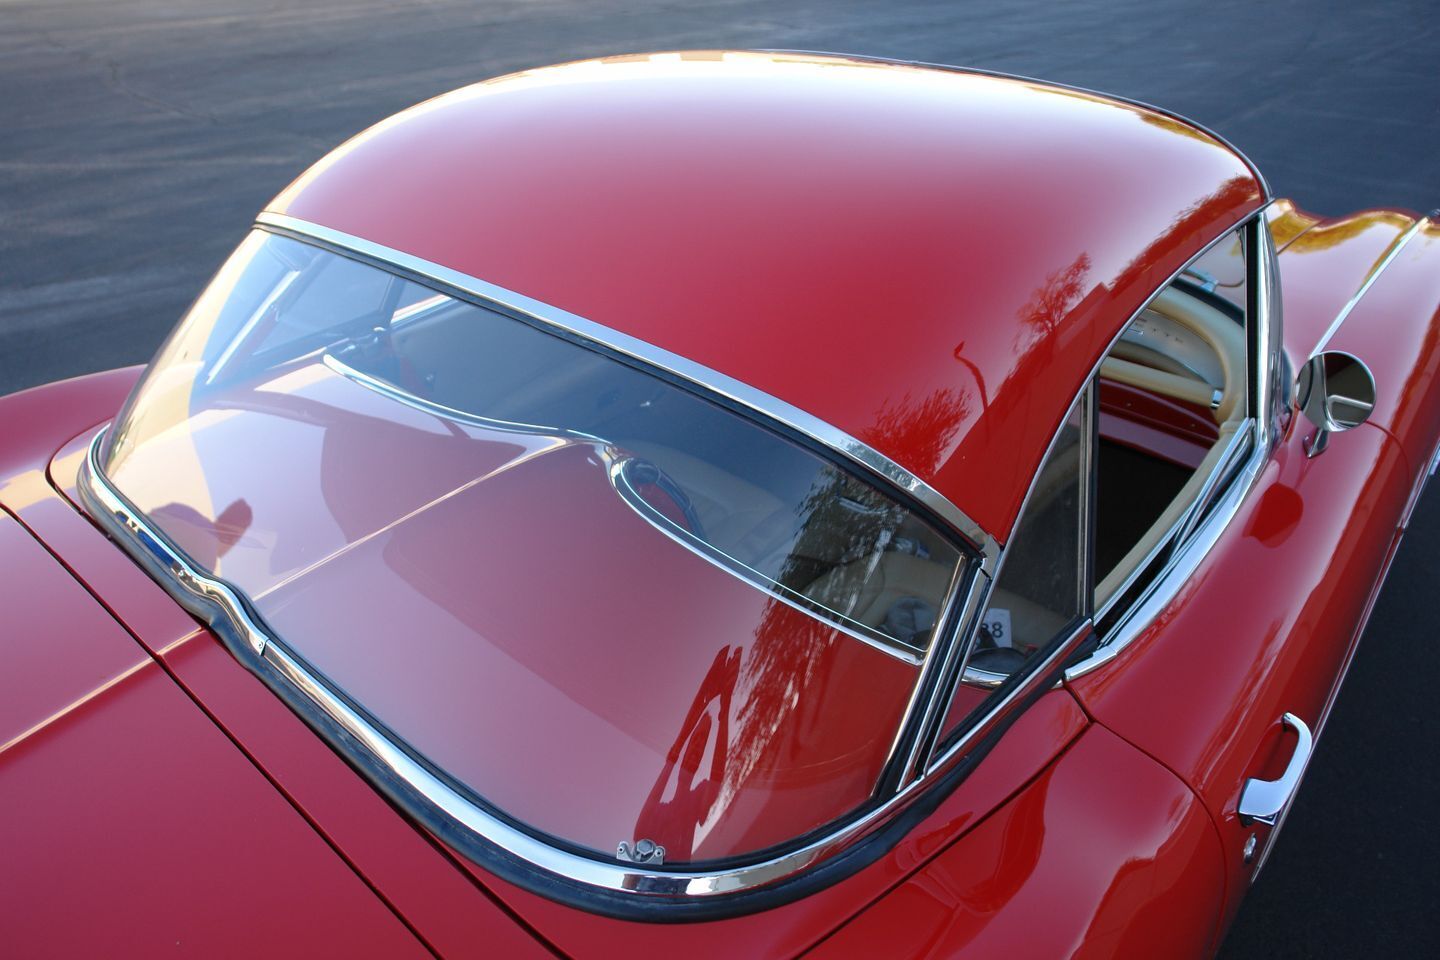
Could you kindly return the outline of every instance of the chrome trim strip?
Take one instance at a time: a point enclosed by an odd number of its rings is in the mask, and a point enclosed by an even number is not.
[[[975,687],[991,689],[999,687],[1008,679],[1010,675],[982,669],[967,664],[963,674],[963,681],[965,685]]]
[[[632,457],[611,455],[606,458],[610,460],[608,472],[611,483],[620,499],[656,530],[692,553],[774,599],[888,655],[915,665],[923,662],[941,627],[953,601],[953,594],[948,592],[941,611],[938,615],[930,644],[923,650],[874,630],[865,624],[815,601],[777,581],[701,539],[678,527],[646,501],[634,488],[625,472],[626,464]],[[968,562],[962,553],[958,569],[963,570]]]
[[[1036,692],[1039,687],[1053,685],[1051,675],[1054,668],[1072,655],[1093,630],[1093,622],[1087,619],[1083,621],[1035,668],[1007,695],[989,709],[981,719],[955,743],[946,748],[938,756],[932,753],[928,766],[916,782],[921,782],[945,771],[983,731],[988,732],[996,722],[1004,719],[1010,708],[1017,700]]]
[[[1089,582],[1093,541],[1091,530],[1094,505],[1093,488],[1094,481],[1092,449],[1098,434],[1098,393],[1093,373],[1066,412],[1050,440],[1017,514],[1016,528],[1028,508],[1039,482],[1041,473],[1075,414],[1079,412],[1080,448],[1080,536],[1084,541],[1081,545],[1077,588],[1081,593],[1077,606],[1081,616],[1093,621],[1092,601],[1093,595]],[[943,699],[946,712],[961,684],[990,689],[1000,687],[1012,675],[971,667],[969,661],[980,618],[986,607],[981,607],[969,628],[964,645],[964,660],[957,680],[952,680]],[[997,584],[1004,571],[1003,555],[992,582]],[[937,742],[942,731],[935,731]]]
[[[1402,533],[1407,530],[1414,510],[1418,505],[1421,497],[1440,466],[1440,444],[1437,445],[1428,462],[1428,467],[1424,468],[1414,483],[1401,516],[1401,521],[1398,528]]]
[[[412,758],[363,715],[329,690],[304,664],[250,617],[232,589],[215,579],[197,574],[168,543],[131,510],[101,471],[98,451],[108,430],[103,429],[94,436],[77,480],[84,499],[92,499],[107,511],[103,518],[118,523],[119,543],[146,566],[154,563],[169,571],[180,571],[173,580],[160,580],[162,586],[202,602],[185,605],[213,627],[233,627],[246,641],[246,645],[360,744],[374,761],[413,789],[441,816],[533,866],[584,884],[615,891],[648,895],[701,897],[740,892],[784,878],[837,851],[878,825],[905,796],[903,792],[834,832],[788,854],[764,861],[723,871],[648,870],[581,856],[555,847],[488,813]]]
[[[89,445],[81,476],[82,481],[88,477],[92,482],[85,485],[109,518],[130,535],[133,543],[146,553],[151,561],[166,569],[183,589],[224,609],[229,626],[239,634],[254,653],[263,655],[273,639],[247,616],[237,593],[226,583],[198,571],[168,545],[164,538],[139,515],[131,510],[103,477],[99,464],[99,447],[109,428],[98,432]]]
[[[1405,534],[1405,526],[1399,526],[1397,530],[1353,635],[1339,673],[1329,692],[1313,729],[1312,747],[1317,746],[1357,653],[1364,633]],[[1257,879],[1275,845],[1291,808],[1287,806],[1269,831],[1259,858],[1250,875],[1251,884]],[[1304,772],[1302,772],[1300,781],[1296,786],[1296,793],[1303,784]],[[1440,446],[1436,454],[1440,457]]]
[[[1091,656],[1069,668],[1065,675],[1066,680],[1077,679],[1115,659],[1167,606],[1203,560],[1232,520],[1267,460],[1256,447],[1207,517],[1200,523],[1188,543],[1184,543],[1121,621],[1117,623]]]
[[[1083,615],[1094,618],[1092,581],[1094,576],[1094,550],[1095,544],[1094,527],[1096,512],[1098,480],[1099,396],[1098,383],[1089,382],[1080,401],[1084,405],[1081,412],[1080,491],[1079,517],[1080,559],[1079,595],[1076,607]]]
[[[1418,219],[1392,243],[1385,255],[1373,265],[1363,282],[1337,315],[1311,352],[1312,355],[1324,352],[1330,341],[1364,296],[1387,268],[1399,255],[1412,238],[1420,231],[1429,220],[1428,216]]]
[[[1288,394],[1289,384],[1280,384],[1279,379],[1285,369],[1282,355],[1283,343],[1283,313],[1279,279],[1278,256],[1266,215],[1269,203],[1251,220],[1252,241],[1245,254],[1253,267],[1254,289],[1249,299],[1253,309],[1250,319],[1254,326],[1254,350],[1257,360],[1256,370],[1252,370],[1255,408],[1247,411],[1256,424],[1256,448],[1259,455],[1267,455],[1277,442],[1284,401]],[[1252,343],[1247,335],[1247,362]]]
[[[887,771],[908,736],[910,745],[898,771],[900,784],[909,785],[924,777],[942,721],[948,710],[951,697],[943,694],[954,686],[945,681],[955,673],[957,661],[963,662],[993,582],[983,570],[974,570],[962,603],[958,601],[965,571],[962,566],[957,571],[950,587],[947,614],[956,618],[941,621],[937,626],[938,637],[948,641],[941,652],[933,645],[924,665],[887,761]]]
[[[1228,139],[1214,130],[1192,119],[1165,108],[1137,99],[1071,84],[982,68],[958,66],[924,61],[889,58],[878,56],[811,50],[779,48],[761,48],[756,52],[841,58],[862,62],[914,67],[1018,81],[1055,89],[1085,94],[1126,105],[1141,108],[1174,120],[1210,137],[1226,148],[1248,167],[1261,187],[1266,201],[1275,199],[1267,180],[1254,162]]]
[[[827,838],[783,857],[745,867],[711,873],[678,870],[652,871],[587,858],[549,845],[481,809],[396,746],[361,715],[314,678],[300,662],[273,644],[264,658],[368,751],[377,761],[416,790],[452,821],[534,866],[594,887],[645,895],[702,897],[736,892],[769,883],[799,871],[828,853],[839,837]]]
[[[1114,660],[1161,612],[1209,552],[1253,486],[1277,437],[1272,419],[1277,396],[1274,379],[1280,371],[1279,354],[1282,325],[1273,241],[1265,219],[1268,203],[1223,233],[1156,289],[1145,305],[1131,318],[1131,322],[1186,269],[1239,228],[1247,230],[1247,267],[1255,279],[1255,289],[1249,299],[1254,311],[1248,319],[1256,324],[1255,370],[1251,371],[1254,403],[1261,411],[1251,410],[1247,426],[1236,432],[1236,439],[1248,436],[1253,439],[1248,456],[1238,468],[1232,464],[1226,468],[1233,475],[1228,487],[1190,534],[1188,543],[1167,536],[1165,543],[1179,545],[1157,576],[1087,658],[1067,669],[1066,680],[1076,679]],[[1123,593],[1121,589],[1098,617],[1109,614]],[[1113,347],[1113,342],[1102,355],[1101,362]],[[1247,340],[1247,364],[1252,349]],[[1098,362],[1092,376],[1099,373]],[[1226,461],[1235,455],[1227,452]]]
[[[873,448],[811,414],[733,378],[631,336],[534,299],[418,257],[346,233],[286,215],[262,211],[256,225],[310,238],[422,276],[541,325],[607,348],[679,378],[786,427],[830,449],[911,496],[952,526],[981,555],[983,564],[993,566],[1001,550],[996,539],[922,479]]]
[[[99,465],[99,452],[108,427],[94,436],[77,480],[84,501],[105,511],[98,519],[113,522],[118,542],[147,569],[158,567],[175,575],[156,580],[229,643],[227,627],[243,638],[246,646],[350,736],[376,764],[412,789],[432,811],[470,834],[543,871],[595,888],[645,896],[704,898],[743,892],[787,878],[837,853],[872,832],[917,795],[918,780],[906,783],[884,802],[827,835],[786,854],[759,862],[723,870],[641,869],[637,865],[594,859],[560,849],[487,812],[411,757],[371,721],[335,694],[246,611],[236,592],[223,582],[197,573],[166,540],[135,513],[112,486]],[[956,749],[984,734],[988,728],[984,722],[971,729]]]

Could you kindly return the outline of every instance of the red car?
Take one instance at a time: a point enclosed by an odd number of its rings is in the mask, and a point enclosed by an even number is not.
[[[1208,957],[1275,838],[1437,449],[1440,222],[1389,209],[1324,220],[1276,198],[1252,164],[1216,135],[1163,111],[1067,87],[948,68],[804,54],[701,52],[611,58],[524,72],[459,90],[383,121],[323,159],[272,202],[151,363],[29,390],[0,400],[0,590],[6,670],[0,676],[0,837],[6,953],[18,956],[433,956]]]

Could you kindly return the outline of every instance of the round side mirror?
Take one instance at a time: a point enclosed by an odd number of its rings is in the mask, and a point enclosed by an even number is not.
[[[1366,422],[1377,398],[1373,375],[1362,361],[1350,354],[1337,351],[1329,351],[1312,356],[1301,369],[1297,384],[1297,406],[1318,429],[1316,435],[1307,442],[1307,452],[1312,458],[1325,450],[1329,433],[1347,430]]]

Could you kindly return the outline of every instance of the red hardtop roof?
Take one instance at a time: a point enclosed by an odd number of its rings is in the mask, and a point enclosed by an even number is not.
[[[1212,135],[1154,110],[1037,82],[935,68],[804,54],[693,52],[607,58],[517,73],[458,90],[384,120],[317,163],[267,208],[403,251],[585,317],[741,380],[857,437],[931,484],[994,536],[1005,540],[1043,452],[1068,405],[1105,348],[1143,301],[1203,246],[1263,204],[1266,191],[1244,159]]]

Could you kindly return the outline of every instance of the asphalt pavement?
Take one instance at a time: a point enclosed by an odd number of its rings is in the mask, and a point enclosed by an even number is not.
[[[1256,0],[960,3],[723,0],[702,4],[592,0],[245,2],[241,0],[0,0],[0,392],[147,359],[265,202],[328,149],[389,113],[457,86],[520,68],[605,54],[665,49],[732,47],[832,50],[975,66],[1062,81],[1164,105],[1218,130],[1257,161],[1277,193],[1327,215],[1378,205],[1428,210],[1440,205],[1440,6],[1435,0],[1356,4]],[[1440,582],[1440,494],[1420,504],[1278,846],[1250,895],[1221,954],[1225,958],[1434,956],[1440,927],[1440,715],[1432,707],[1440,679],[1435,616],[1424,603]]]

